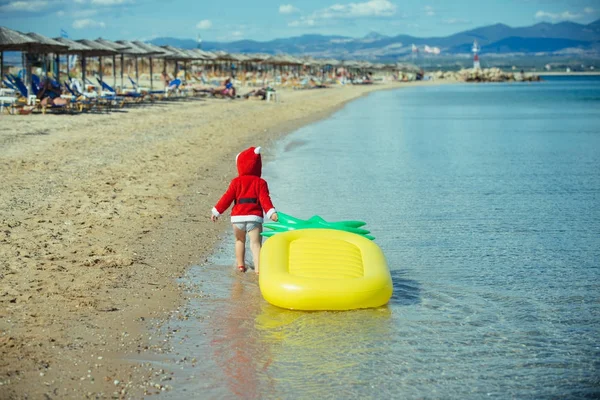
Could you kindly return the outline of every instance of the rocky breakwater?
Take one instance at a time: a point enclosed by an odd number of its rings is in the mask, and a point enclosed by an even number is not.
[[[539,75],[521,73],[505,72],[498,68],[478,69],[471,68],[473,69],[462,69],[458,71],[439,71],[432,74],[434,79],[449,80],[464,82],[508,82],[512,81],[516,82],[531,81],[541,81]]]

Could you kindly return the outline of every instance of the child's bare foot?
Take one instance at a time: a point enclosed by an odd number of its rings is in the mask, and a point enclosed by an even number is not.
[[[247,268],[246,267],[242,265],[243,266],[238,266],[238,270],[241,272],[246,272]]]

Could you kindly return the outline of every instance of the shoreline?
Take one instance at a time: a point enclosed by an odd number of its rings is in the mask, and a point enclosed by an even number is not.
[[[6,189],[0,196],[0,261],[0,314],[0,398],[55,397],[63,398],[139,396],[161,390],[149,384],[161,379],[150,367],[126,359],[151,351],[156,344],[150,336],[155,327],[185,301],[182,286],[175,281],[191,266],[206,259],[229,225],[222,221],[214,225],[210,220],[210,210],[232,177],[234,155],[249,145],[262,145],[270,158],[270,144],[299,127],[327,117],[347,103],[373,91],[441,84],[445,82],[419,82],[382,84],[304,91],[281,91],[282,102],[273,104],[252,100],[194,100],[127,110],[126,115],[40,116],[9,116],[0,129],[0,168]]]
[[[541,77],[544,76],[596,76],[600,75],[600,71],[589,72],[553,72],[549,71],[551,72],[543,72],[535,73]]]

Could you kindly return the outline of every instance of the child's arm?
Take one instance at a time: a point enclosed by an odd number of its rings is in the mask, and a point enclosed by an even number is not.
[[[232,180],[227,190],[220,199],[212,210],[212,214],[211,219],[214,221],[223,213],[228,209],[231,204],[235,199],[236,189],[237,186],[235,180]]]
[[[266,213],[266,217],[271,219],[276,222],[278,221],[278,217],[275,209],[272,203],[270,196],[267,182],[261,178],[259,189],[259,200],[264,212]]]

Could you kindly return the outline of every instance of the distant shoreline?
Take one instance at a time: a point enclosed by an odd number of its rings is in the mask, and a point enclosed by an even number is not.
[[[541,73],[534,72],[532,73],[541,76],[572,76],[570,75],[577,76],[596,76],[600,75],[600,71],[596,71],[592,72],[588,72],[539,72]]]

